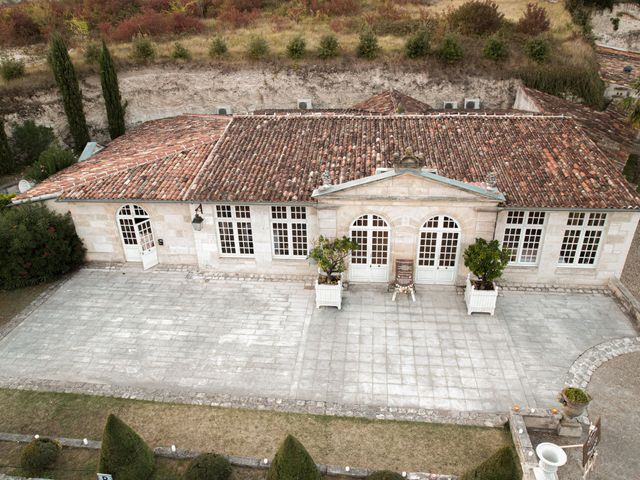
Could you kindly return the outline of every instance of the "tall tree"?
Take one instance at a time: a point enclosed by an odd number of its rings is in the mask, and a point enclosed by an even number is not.
[[[83,108],[82,97],[78,81],[75,70],[68,53],[67,48],[62,37],[56,33],[52,37],[48,59],[61,95],[70,130],[73,140],[75,150],[78,154],[83,150],[86,144],[90,140],[89,133]]]
[[[104,40],[103,39],[100,60],[100,76],[102,89],[107,115],[109,131],[111,139],[115,139],[125,132],[125,119],[124,119],[126,104],[122,103],[116,70],[110,53]]]
[[[4,174],[13,173],[15,166],[13,155],[10,148],[7,136],[5,131],[4,124],[4,119],[0,115],[0,174]]]

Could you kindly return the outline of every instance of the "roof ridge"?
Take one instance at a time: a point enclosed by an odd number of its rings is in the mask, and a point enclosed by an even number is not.
[[[482,118],[509,118],[564,119],[574,119],[572,115],[558,114],[550,114],[542,112],[520,113],[511,114],[507,113],[493,114],[495,113],[483,113],[465,112],[461,111],[458,113],[442,113],[433,109],[433,113],[413,114],[380,114],[372,113],[368,115],[356,114],[335,114],[326,116],[310,113],[306,114],[292,115],[248,114],[242,114],[234,115],[232,119],[243,118],[258,118],[279,119],[286,118],[290,119],[311,118],[355,118],[373,118],[378,119],[401,118],[428,118],[432,117],[459,118],[471,118],[475,117]]]

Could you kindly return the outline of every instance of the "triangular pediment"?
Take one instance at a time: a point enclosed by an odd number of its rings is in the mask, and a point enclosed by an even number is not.
[[[408,169],[406,170],[393,170],[345,183],[321,187],[314,192],[313,198],[321,198],[326,196],[348,198],[378,198],[423,200],[444,199],[476,200],[485,200],[502,203],[505,199],[502,193],[494,189],[489,189],[440,176],[431,172]]]

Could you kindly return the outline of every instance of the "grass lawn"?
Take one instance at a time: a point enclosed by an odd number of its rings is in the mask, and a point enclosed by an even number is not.
[[[25,308],[50,286],[51,286],[50,282],[30,287],[7,291],[3,290],[0,290],[0,328]]]
[[[181,448],[271,459],[287,433],[291,433],[303,443],[317,462],[321,463],[380,469],[438,472],[460,474],[483,461],[499,448],[511,442],[507,429],[499,429],[413,422],[379,421],[338,417],[320,416],[152,402],[82,395],[21,391],[0,389],[0,431],[16,433],[99,439],[108,413],[114,413],[128,423],[153,447],[175,444]],[[6,464],[4,450],[0,450],[0,464]]]

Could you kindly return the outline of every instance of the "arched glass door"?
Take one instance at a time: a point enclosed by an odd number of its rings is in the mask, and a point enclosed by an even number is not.
[[[460,239],[460,228],[457,222],[449,216],[441,215],[432,217],[424,223],[420,230],[417,255],[416,282],[427,284],[454,284],[457,273],[458,254]]]
[[[387,282],[389,274],[389,245],[390,227],[382,217],[374,214],[367,214],[361,216],[352,223],[350,230],[350,238],[358,243],[361,248],[352,252],[350,260],[349,277],[350,281],[359,282]]]
[[[149,215],[144,209],[136,205],[129,204],[120,208],[117,213],[117,220],[123,245],[125,256],[125,260],[129,262],[142,262],[145,270],[152,267],[158,263],[157,252]]]

